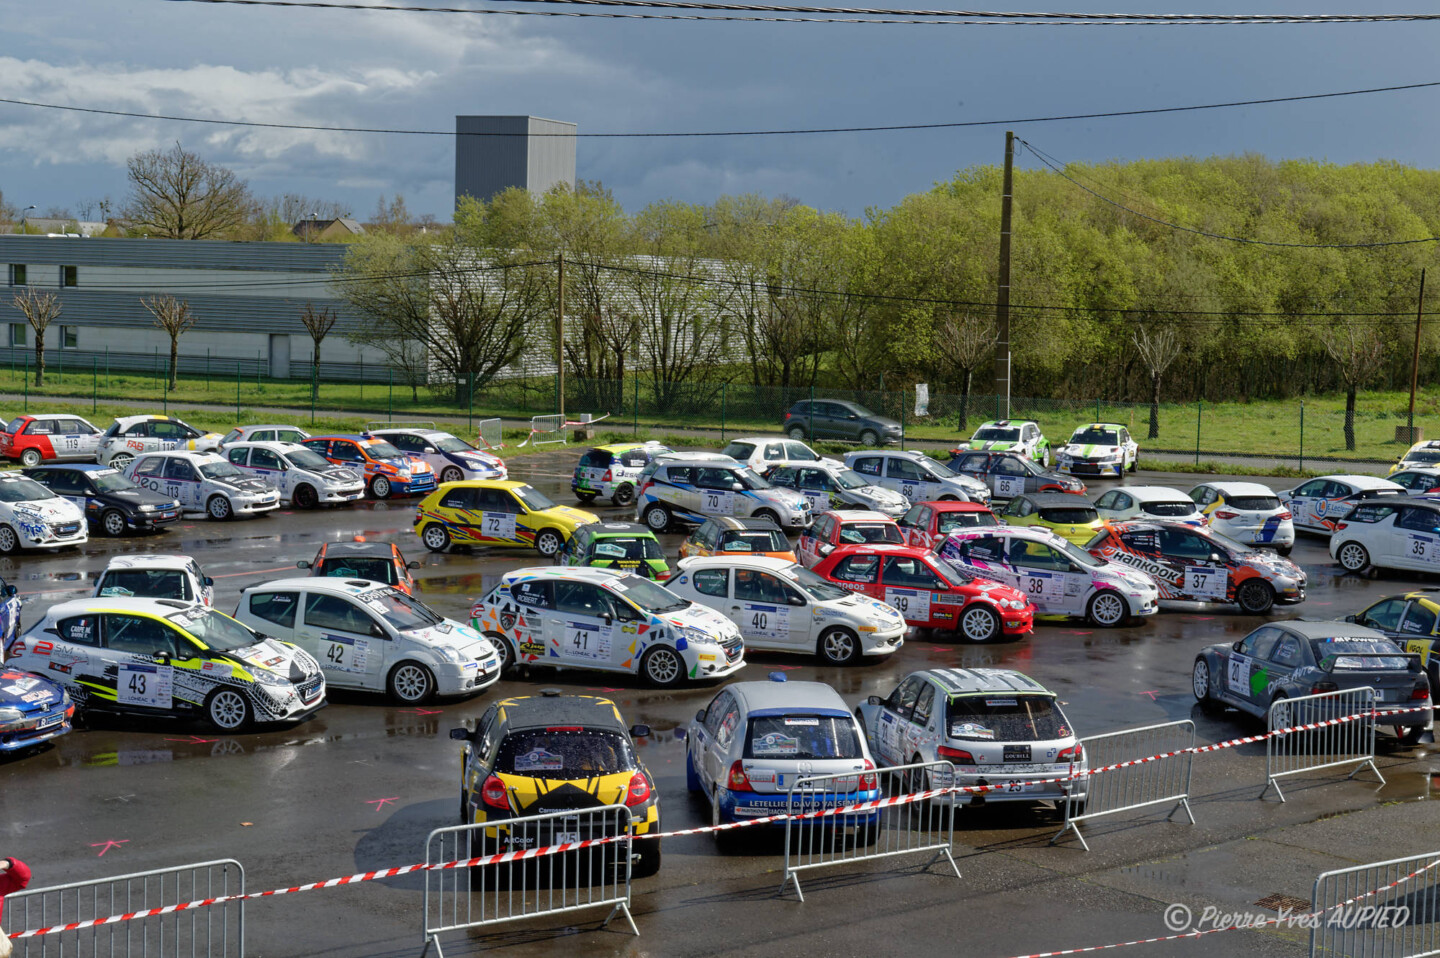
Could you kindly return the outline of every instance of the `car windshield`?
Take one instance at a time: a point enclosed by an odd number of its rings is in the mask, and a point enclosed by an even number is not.
[[[106,570],[99,584],[97,594],[102,597],[130,597],[165,598],[192,601],[195,597],[189,587],[189,579],[179,570],[148,569]]]
[[[396,447],[384,440],[372,440],[362,444],[366,452],[371,458],[378,459],[404,458],[404,454]]]
[[[263,637],[235,620],[212,609],[198,606],[169,616],[169,620],[201,641],[211,650],[232,651],[252,646],[261,641]]]
[[[1061,539],[1057,542],[1051,542],[1052,547],[1056,548],[1073,561],[1085,568],[1098,569],[1106,565],[1105,560],[1098,559],[1066,540]]]
[[[1410,664],[1399,645],[1389,639],[1352,637],[1312,641],[1312,649],[1321,667],[1336,670],[1404,669]]]
[[[1192,501],[1187,499],[1182,501],[1151,501],[1142,503],[1141,508],[1145,513],[1161,517],[1180,517],[1192,515],[1197,511],[1196,506]]]
[[[57,498],[56,494],[44,486],[33,480],[25,478],[16,478],[0,482],[0,502],[16,502]]]
[[[1020,440],[1020,430],[1016,428],[1006,428],[991,426],[985,426],[978,429],[972,437],[972,441],[978,442],[989,441],[1015,442]]]
[[[722,450],[722,454],[740,461],[748,459],[755,450],[755,444],[746,442],[732,441]]]
[[[363,593],[358,596],[359,600],[373,611],[379,614],[398,631],[403,632],[434,626],[443,623],[443,618],[415,599],[394,588],[384,588]]]
[[[843,544],[897,543],[904,543],[897,524],[882,522],[850,522],[841,524],[839,531],[839,541]]]
[[[931,554],[931,559],[936,570],[952,585],[965,585],[973,581],[976,577],[952,564],[944,558],[937,554]]]
[[[998,521],[994,515],[988,512],[951,512],[941,513],[937,520],[937,533],[944,535],[956,529],[978,527],[993,527],[998,525]]]
[[[97,470],[89,474],[97,490],[104,493],[118,492],[138,488],[138,485],[117,471],[113,470]]]
[[[527,485],[522,485],[511,490],[530,511],[539,511],[556,507],[556,503],[535,488]]]
[[[1409,453],[1403,458],[1409,462],[1432,463],[1440,462],[1440,450],[1426,449]]]
[[[1040,517],[1047,522],[1057,524],[1088,524],[1097,520],[1098,514],[1094,508],[1085,506],[1077,506],[1075,507],[1048,507],[1040,509]]]
[[[1225,498],[1225,505],[1235,509],[1249,511],[1273,511],[1281,507],[1278,497],[1261,495],[1240,495]]]
[[[468,452],[475,451],[475,447],[464,441],[454,436],[444,436],[442,437],[429,437],[431,443],[439,452]]]
[[[627,739],[619,733],[592,729],[552,728],[522,730],[510,733],[501,742],[494,769],[498,773],[534,778],[567,780],[588,779],[632,770],[637,767],[635,758]]]
[[[597,558],[640,560],[641,559],[663,559],[664,555],[659,543],[653,537],[609,537],[595,542],[590,549],[592,555]]]
[[[848,469],[836,470],[832,477],[840,488],[853,490],[871,485],[869,481],[852,470]]]
[[[771,488],[771,484],[747,467],[734,470],[734,474],[745,489],[750,490],[758,490]]]
[[[845,598],[853,594],[848,591],[840,588],[816,573],[812,570],[797,566],[788,571],[795,577],[791,580],[812,598],[821,601],[827,601]]]
[[[749,721],[744,754],[744,758],[800,760],[857,759],[863,755],[853,720],[848,716],[794,714],[790,715],[753,717]]]
[[[1062,712],[1052,697],[1036,695],[979,694],[953,697],[949,700],[947,717],[949,738],[976,741],[1015,742],[1045,742],[1069,737],[1073,734]]]
[[[308,449],[292,450],[286,453],[286,457],[294,468],[316,471],[327,471],[333,468],[332,464],[322,456]]]
[[[717,551],[747,553],[790,552],[791,548],[788,540],[779,529],[773,530],[733,530],[725,532]]]
[[[1234,553],[1241,554],[1248,554],[1260,551],[1250,546],[1242,543],[1222,533],[1209,529],[1206,533],[1206,537],[1211,541],[1220,545]]]
[[[394,584],[397,580],[394,561],[390,558],[373,556],[340,556],[326,559],[316,571],[318,575],[328,577],[355,578],[390,584]]]
[[[246,478],[248,474],[238,468],[230,462],[222,460],[218,462],[206,463],[199,466],[199,472],[204,478],[215,479]]]
[[[920,465],[924,469],[933,475],[943,479],[955,477],[957,474],[946,465],[933,458],[926,456],[921,456],[916,460]]]
[[[1070,440],[1071,444],[1119,446],[1118,434],[1111,430],[1088,428],[1089,429],[1077,430]]]
[[[690,602],[647,580],[635,575],[625,575],[609,585],[611,589],[621,594],[642,611],[652,614],[680,611],[691,606]]]

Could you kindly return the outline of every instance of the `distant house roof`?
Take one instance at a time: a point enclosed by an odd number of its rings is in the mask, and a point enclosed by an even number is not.
[[[364,226],[352,218],[338,218],[336,219],[309,219],[298,221],[292,228],[292,233],[299,238],[309,240],[327,238],[345,234],[360,235],[365,233]]]
[[[42,234],[58,234],[79,232],[84,237],[101,235],[107,228],[107,222],[78,221],[72,218],[67,219],[42,217],[28,217],[23,220],[27,232]],[[12,228],[18,231],[20,223],[16,222]]]

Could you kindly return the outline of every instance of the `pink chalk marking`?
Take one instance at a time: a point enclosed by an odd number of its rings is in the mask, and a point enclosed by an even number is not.
[[[375,810],[377,811],[383,808],[386,804],[396,802],[399,797],[390,797],[373,800],[366,800],[366,804],[372,804],[376,806]]]
[[[410,713],[422,715],[433,715],[442,714],[444,710],[433,710],[416,707],[418,708],[399,710],[403,713]]]
[[[91,847],[100,847],[101,850],[96,857],[101,857],[112,848],[116,848],[125,843],[129,843],[129,840],[109,840],[99,843],[91,843]]]
[[[176,742],[181,742],[187,744],[201,744],[212,743],[219,740],[198,737],[193,734],[187,738],[167,738],[163,741]]]
[[[1138,693],[1144,695],[1149,695],[1154,702],[1156,694],[1158,694],[1158,690],[1145,690]]]

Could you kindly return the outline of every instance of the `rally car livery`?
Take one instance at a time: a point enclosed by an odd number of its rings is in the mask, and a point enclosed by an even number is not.
[[[174,498],[139,486],[114,468],[91,463],[47,465],[24,470],[24,474],[81,508],[89,525],[98,528],[108,535],[118,537],[128,530],[152,531],[178,521],[182,514],[180,503]]]
[[[654,531],[663,532],[674,523],[699,524],[710,516],[769,518],[780,529],[804,529],[811,525],[813,514],[810,502],[796,490],[774,487],[747,467],[727,457],[672,454],[656,458],[640,475],[635,520],[643,521]]]
[[[614,569],[633,572],[643,577],[663,582],[670,578],[671,573],[661,545],[653,532],[643,524],[627,522],[598,522],[580,526],[566,542],[558,557],[558,563],[563,566],[584,566]]]
[[[821,456],[800,439],[782,439],[763,437],[743,437],[729,441],[722,453],[747,465],[759,474],[768,476],[769,470],[780,465],[801,466],[816,463],[840,465],[839,460]]]
[[[1117,521],[1133,519],[1161,519],[1198,527],[1207,525],[1207,519],[1192,498],[1177,490],[1160,486],[1127,486],[1122,489],[1111,489],[1100,496],[1095,503],[1096,510],[1101,518],[1108,521]]]
[[[93,460],[100,441],[101,431],[84,419],[69,415],[40,414],[20,416],[12,420],[0,434],[0,458],[21,462],[25,466],[37,466],[43,461],[70,460]]]
[[[1043,465],[1048,468],[1051,460],[1051,449],[1049,441],[1044,437],[1038,424],[1030,420],[1001,420],[985,422],[977,429],[968,442],[961,443],[951,454],[958,454],[965,451],[1013,451]]]
[[[571,479],[571,488],[579,501],[587,503],[597,498],[608,498],[615,506],[628,506],[634,502],[641,473],[656,457],[671,452],[670,448],[654,441],[642,443],[619,443],[594,447],[580,456]]]
[[[422,460],[430,465],[439,483],[476,479],[505,480],[509,475],[504,461],[492,453],[481,450],[451,434],[434,428],[434,423],[406,423],[371,430],[371,434],[390,443],[410,457]]]
[[[909,507],[909,501],[898,492],[875,484],[872,477],[865,477],[837,462],[827,460],[803,465],[777,465],[770,468],[764,475],[773,486],[793,489],[801,493],[811,504],[812,513],[817,514],[830,510],[861,509],[879,512],[894,517],[903,514]]]
[[[1388,497],[1384,499],[1359,502],[1348,516],[1337,523],[1329,544],[1331,555],[1346,572],[1359,573],[1375,568],[1428,572],[1440,570],[1440,502],[1435,499]]]
[[[88,541],[87,524],[80,507],[32,479],[17,473],[0,473],[0,554],[11,555],[22,549],[49,549],[80,545]]]
[[[1087,500],[1081,497],[1060,493],[1036,493],[1016,496],[996,516],[1007,526],[1044,528],[1077,545],[1087,544],[1101,524],[1096,508]]]
[[[988,486],[980,480],[954,472],[943,464],[923,453],[912,451],[866,451],[847,454],[845,463],[865,480],[899,493],[909,502],[952,499],[966,500],[988,504],[991,498]]]
[[[17,588],[0,579],[0,661],[4,660],[4,651],[9,645],[11,640],[18,636],[21,630],[21,612],[24,601],[19,597]]]
[[[1388,597],[1375,602],[1360,613],[1345,617],[1345,621],[1352,622],[1381,632],[1401,646],[1406,653],[1419,655],[1428,676],[1432,690],[1440,689],[1440,593],[1431,588]]]
[[[983,483],[996,499],[1008,499],[1018,495],[1037,492],[1058,492],[1083,495],[1087,489],[1083,481],[1053,471],[1015,452],[980,452],[954,450],[948,467],[955,472]]]
[[[488,545],[533,547],[545,558],[554,557],[578,527],[599,521],[593,513],[556,504],[541,492],[525,483],[511,480],[475,480],[447,484],[426,497],[419,503],[413,523],[414,530],[426,547],[435,552],[444,552],[452,545]]]
[[[355,536],[352,540],[322,544],[313,559],[296,561],[297,568],[309,571],[312,576],[366,580],[392,586],[409,595],[414,595],[418,589],[410,571],[420,568],[420,562],[407,562],[398,547],[390,543],[369,541],[363,536]]]
[[[1287,505],[1295,529],[1327,534],[1333,533],[1338,525],[1360,501],[1406,495],[1406,489],[1388,480],[1366,475],[1331,475],[1308,480],[1295,488],[1277,493],[1279,499]]]
[[[296,426],[281,424],[257,424],[253,425],[238,426],[223,436],[219,444],[222,449],[235,442],[282,442],[299,444],[310,438],[310,434]]]
[[[1197,504],[1211,529],[1239,542],[1276,549],[1282,557],[1289,555],[1295,543],[1295,531],[1291,513],[1272,490],[1262,484],[1249,482],[1211,481],[1195,486],[1188,495]]]
[[[1245,614],[1266,614],[1276,602],[1289,605],[1305,600],[1306,575],[1298,566],[1270,551],[1253,549],[1205,528],[1193,528],[1177,522],[1136,520],[1107,524],[1086,547],[1092,555],[1144,571],[1155,581],[1162,599],[1230,603],[1238,605]]]
[[[204,433],[174,417],[151,415],[116,418],[100,439],[95,457],[98,463],[122,469],[140,453],[161,450],[179,450],[203,452],[215,452],[223,437],[215,433]]]
[[[126,463],[124,473],[126,477],[141,486],[174,498],[185,512],[203,513],[213,520],[222,521],[241,515],[259,515],[279,508],[280,496],[274,486],[243,471],[221,456],[211,453],[179,452],[143,453]]]
[[[905,543],[913,547],[934,550],[952,530],[965,528],[987,528],[999,525],[998,520],[988,507],[977,503],[953,501],[932,501],[915,503],[898,521]]]
[[[728,555],[756,556],[761,555],[797,562],[797,556],[785,534],[769,519],[739,518],[728,516],[716,516],[708,519],[694,530],[680,545],[679,557]]]
[[[1440,465],[1440,441],[1432,440],[1427,440],[1414,443],[1410,448],[1388,471],[1392,474],[1401,470],[1416,467],[1432,467]]]
[[[1403,470],[1391,473],[1389,479],[1406,488],[1410,495],[1417,496],[1437,493],[1440,488],[1440,467],[1428,466],[1409,466]]]
[[[98,598],[120,597],[159,598],[178,600],[190,604],[213,606],[214,594],[214,580],[203,572],[196,560],[187,555],[125,555],[111,558],[97,580],[93,595]]]
[[[317,662],[302,650],[256,632],[213,609],[169,599],[91,598],[58,603],[10,646],[8,660],[13,666],[46,676],[64,684],[80,708],[202,719],[224,732],[244,731],[250,724],[298,720],[324,705],[325,681]]]
[[[393,444],[366,434],[319,436],[305,440],[303,444],[336,465],[362,472],[368,493],[375,499],[387,499],[393,495],[422,495],[436,488],[435,474],[430,465],[422,459],[403,454]]]
[[[303,445],[287,442],[236,441],[225,446],[224,454],[228,461],[245,473],[274,485],[281,498],[299,508],[309,509],[324,504],[340,504],[358,501],[364,496],[364,480],[358,471],[333,465],[329,460]]]
[[[674,687],[687,680],[718,679],[744,668],[742,636],[735,624],[724,615],[680,597],[643,578],[606,569],[566,567],[539,567],[512,571],[472,608],[472,625],[499,646],[504,665],[549,666],[640,674],[655,687]]]
[[[0,753],[14,752],[34,747],[70,731],[75,708],[68,693],[59,684],[41,676],[0,666]]]
[[[1035,606],[1038,613],[1083,616],[1102,628],[1123,625],[1130,617],[1152,615],[1158,611],[1159,591],[1148,574],[1097,558],[1048,531],[1035,528],[1001,527],[993,529],[958,530],[948,535],[937,552],[960,570],[1018,588]]]
[[[1138,446],[1125,425],[1114,423],[1094,423],[1078,427],[1065,445],[1058,450],[1055,457],[1055,469],[1062,473],[1078,475],[1113,476],[1118,477],[1135,470],[1138,457]]]
[[[904,544],[904,536],[898,524],[893,518],[878,512],[855,511],[853,512],[821,514],[813,525],[799,538],[796,552],[800,563],[808,568],[813,568],[836,548],[846,545],[858,545],[883,543]]]

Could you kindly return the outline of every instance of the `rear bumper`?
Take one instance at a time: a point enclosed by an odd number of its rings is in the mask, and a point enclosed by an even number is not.
[[[791,810],[787,793],[739,793],[721,789],[718,793],[721,821],[726,822],[744,821],[789,814]],[[878,788],[829,796],[820,800],[797,798],[795,813],[804,813],[821,809],[838,808],[857,803],[877,800],[881,796]],[[876,824],[880,818],[880,809],[853,812],[842,816],[821,816],[795,820],[795,824],[803,826],[863,825]],[[786,828],[786,820],[782,819],[768,824],[767,828]]]

